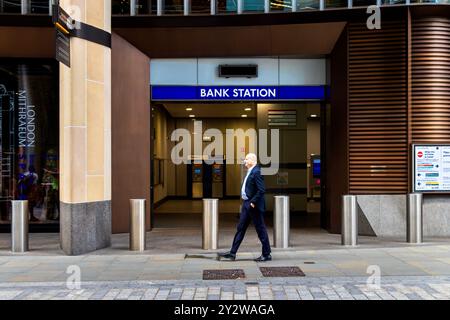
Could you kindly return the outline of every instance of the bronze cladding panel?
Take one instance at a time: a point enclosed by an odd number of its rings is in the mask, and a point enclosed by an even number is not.
[[[17,58],[55,58],[55,32],[53,28],[21,27],[0,27],[0,57]]]
[[[112,41],[112,233],[118,233],[129,232],[129,199],[138,198],[147,200],[147,228],[150,228],[150,96],[149,81],[150,73],[149,58],[118,35],[112,34]]]
[[[348,117],[347,66],[347,31],[345,30],[341,35],[330,57],[331,87],[331,96],[330,107],[327,111],[326,132],[326,196],[327,220],[325,224],[330,232],[335,233],[340,233],[341,218],[341,196],[348,193],[348,142],[347,121]]]

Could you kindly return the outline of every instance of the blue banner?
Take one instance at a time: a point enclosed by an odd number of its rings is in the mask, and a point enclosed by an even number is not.
[[[155,101],[221,101],[233,100],[240,101],[253,101],[258,100],[263,101],[296,100],[325,100],[326,86],[151,86],[151,99]]]

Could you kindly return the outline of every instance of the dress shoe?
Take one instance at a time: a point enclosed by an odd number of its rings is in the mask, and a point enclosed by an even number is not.
[[[224,253],[220,253],[218,254],[221,259],[224,259],[234,261],[236,258],[236,254],[234,254],[230,252],[226,252]]]
[[[270,254],[266,256],[261,255],[261,256],[253,260],[256,262],[262,262],[271,261],[272,259],[271,255]]]

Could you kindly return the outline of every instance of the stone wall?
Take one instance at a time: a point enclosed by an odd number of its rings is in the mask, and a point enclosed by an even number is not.
[[[358,195],[357,200],[359,208],[359,235],[370,235],[382,237],[406,237],[406,195]],[[442,195],[424,195],[423,216],[423,233],[424,237],[450,237],[450,196]]]

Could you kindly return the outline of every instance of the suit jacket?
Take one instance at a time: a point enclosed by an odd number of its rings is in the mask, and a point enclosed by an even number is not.
[[[250,202],[254,204],[258,210],[265,212],[265,200],[264,196],[265,192],[265,185],[263,176],[261,174],[261,170],[259,166],[255,166],[252,170],[246,181],[245,190],[246,195]]]

